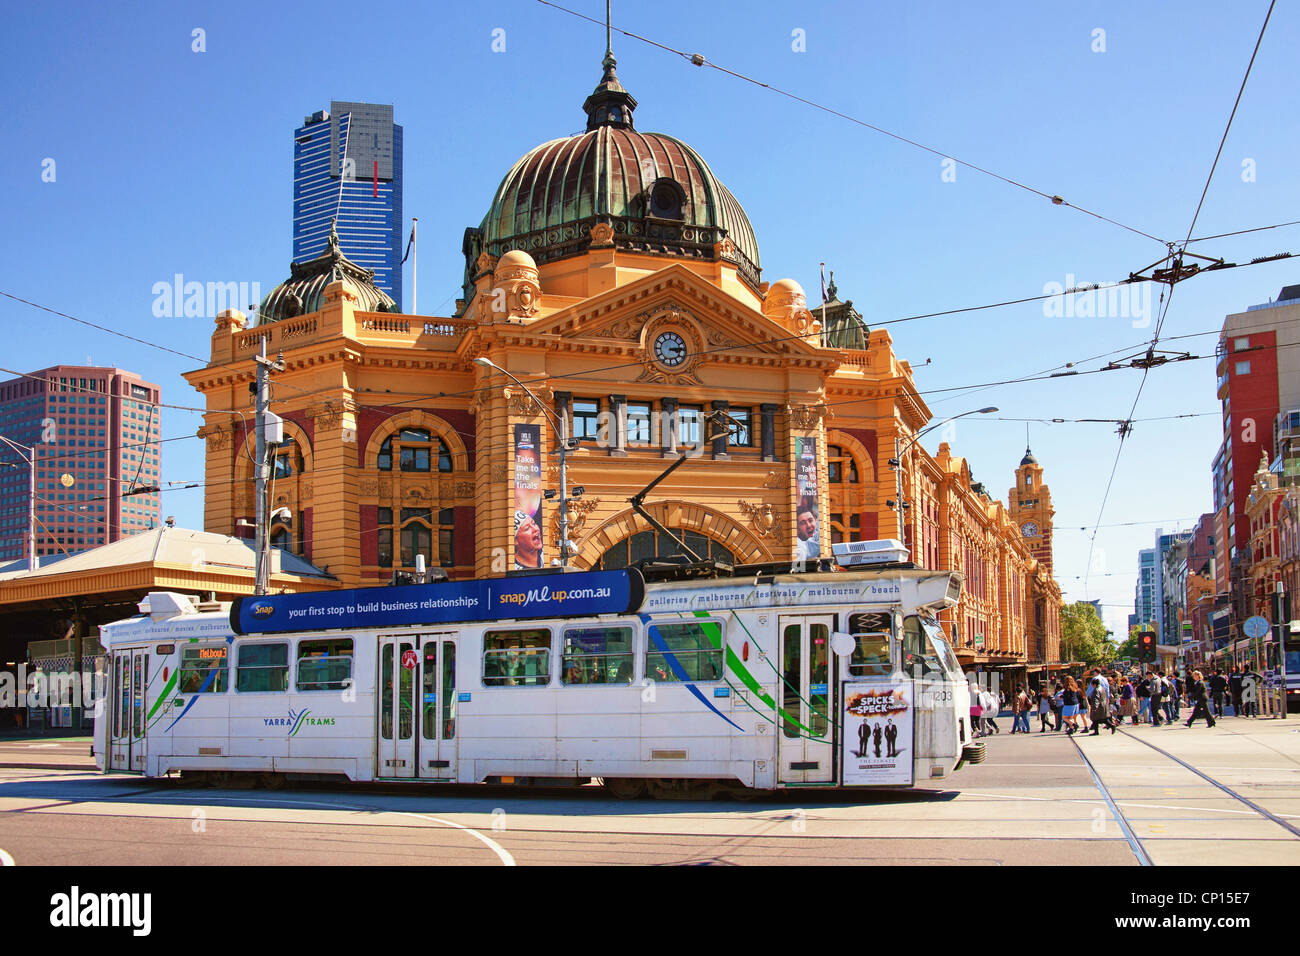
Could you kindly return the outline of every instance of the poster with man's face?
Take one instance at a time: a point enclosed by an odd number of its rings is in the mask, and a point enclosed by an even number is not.
[[[516,568],[539,568],[543,566],[543,550],[541,504],[542,499],[540,441],[540,425],[516,424],[514,428],[514,564]]]
[[[795,559],[800,560],[820,558],[820,527],[818,469],[815,438],[796,438],[796,467],[797,499],[796,524],[797,538]]]

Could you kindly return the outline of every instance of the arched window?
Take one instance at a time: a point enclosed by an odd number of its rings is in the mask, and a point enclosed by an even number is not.
[[[403,472],[430,472],[435,455],[439,472],[453,472],[453,460],[447,445],[440,437],[433,436],[427,429],[405,428],[384,440],[377,455],[377,468],[382,471],[393,471],[393,459],[397,460],[399,470]]]
[[[378,512],[378,563],[380,567],[394,567],[395,556],[398,568],[415,569],[417,555],[424,555],[426,567],[454,567],[454,513],[452,508],[439,509],[436,513],[430,508],[401,508],[379,507]],[[400,549],[395,555],[394,548],[395,542]],[[436,540],[438,546],[435,553],[434,546]]]
[[[296,443],[292,441],[288,441],[275,449],[275,455],[272,468],[272,479],[288,478],[304,472],[304,459]]]
[[[827,466],[830,513],[831,543],[837,543],[862,539],[862,516],[865,506],[864,490],[859,465],[853,456],[838,445],[827,445]]]
[[[593,566],[591,570],[604,570],[628,567],[643,560],[684,554],[675,542],[653,530],[647,530],[636,534],[616,544],[606,551]],[[703,559],[711,559],[730,564],[735,564],[735,555],[722,545],[697,532],[677,529],[672,534],[677,541],[682,541]]]

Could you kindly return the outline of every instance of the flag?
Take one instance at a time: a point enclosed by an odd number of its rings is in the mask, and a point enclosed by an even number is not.
[[[409,257],[412,247],[415,241],[415,223],[413,222],[411,233],[408,239],[408,243],[402,261],[403,265]]]
[[[825,274],[825,264],[824,262],[820,264],[821,270],[821,302],[825,303],[829,300]]]

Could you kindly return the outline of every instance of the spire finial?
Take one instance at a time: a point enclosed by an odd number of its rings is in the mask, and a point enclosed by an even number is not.
[[[610,0],[606,0],[606,49],[602,63],[603,71],[601,80],[592,95],[584,102],[583,107],[588,116],[587,127],[589,131],[601,126],[611,126],[633,128],[632,112],[637,105],[635,100],[620,84],[616,70],[617,62],[612,51],[612,17]]]

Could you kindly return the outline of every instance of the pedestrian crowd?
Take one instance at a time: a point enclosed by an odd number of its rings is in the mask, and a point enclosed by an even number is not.
[[[1031,733],[1031,716],[1038,716],[1039,733],[1055,732],[1100,734],[1103,727],[1113,733],[1127,718],[1133,725],[1144,723],[1157,726],[1183,720],[1182,709],[1191,708],[1185,723],[1189,727],[1200,718],[1211,728],[1224,715],[1226,699],[1234,716],[1258,716],[1258,704],[1253,694],[1246,694],[1248,684],[1261,685],[1257,675],[1234,666],[1227,675],[1216,667],[1208,679],[1201,670],[1193,670],[1185,680],[1160,668],[1134,677],[1097,667],[1085,673],[1081,682],[1067,674],[1051,685],[1043,684],[1034,691],[1023,687],[1012,699],[1013,727],[1011,733]],[[990,724],[985,708],[980,708],[984,726]],[[975,727],[976,705],[972,699],[972,722]]]

